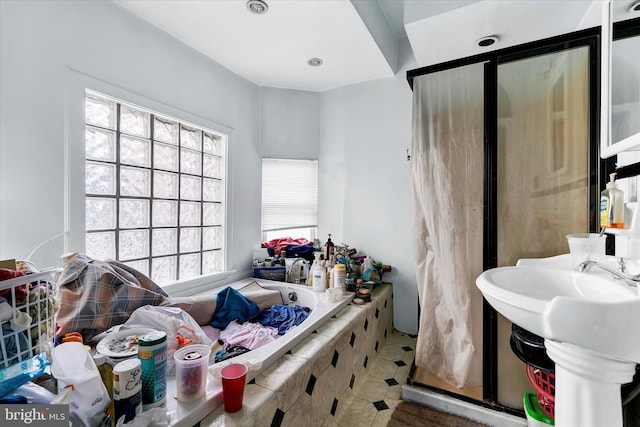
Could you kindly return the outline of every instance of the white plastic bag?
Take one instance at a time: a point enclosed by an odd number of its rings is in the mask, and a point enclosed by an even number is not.
[[[191,340],[193,344],[202,344],[210,346],[214,343],[208,338],[198,323],[187,313],[179,307],[155,306],[148,305],[139,308],[134,311],[131,316],[123,325],[120,330],[143,327],[163,331],[167,333],[167,375],[175,375],[175,362],[172,356],[179,347],[178,336]]]
[[[89,426],[93,424],[92,417],[104,412],[110,402],[108,393],[103,383],[99,372],[91,356],[82,343],[69,342],[58,345],[53,349],[52,358],[51,373],[57,380],[59,395],[63,395],[68,387],[73,389],[69,403],[69,412],[81,421],[84,426]]]
[[[135,416],[135,418],[127,423],[124,422],[125,416],[123,415],[116,423],[116,427],[147,427],[151,425],[155,427],[162,427],[170,425],[170,418],[165,407],[157,407],[146,410]]]

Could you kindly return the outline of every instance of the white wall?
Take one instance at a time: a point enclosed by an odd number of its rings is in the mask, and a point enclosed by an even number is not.
[[[323,95],[319,172],[321,185],[319,198],[320,202],[319,234],[322,240],[326,240],[327,233],[332,233],[332,240],[338,244],[344,242],[377,260],[392,266],[392,272],[384,275],[384,279],[394,283],[394,327],[400,331],[416,334],[418,326],[418,301],[414,265],[412,231],[410,164],[406,158],[406,149],[411,147],[412,93],[406,79],[406,70],[416,67],[406,39],[401,39],[400,70],[394,78],[374,80],[328,91]]]
[[[260,87],[259,138],[260,151],[265,157],[297,159],[318,159],[320,139],[320,107],[321,93],[264,87]]]
[[[76,129],[66,129],[69,122],[75,123],[83,110],[74,91],[83,76],[115,88],[119,93],[129,93],[138,100],[146,100],[158,106],[166,105],[173,112],[202,121],[218,123],[231,130],[229,149],[229,169],[230,249],[232,267],[248,270],[251,260],[250,250],[260,238],[260,154],[257,146],[259,88],[110,2],[49,1],[7,2],[0,3],[1,26],[0,111],[0,258],[24,258],[41,242],[65,230],[65,145],[73,147],[78,134]],[[39,266],[58,265],[58,257],[66,250],[79,250],[73,247],[63,247],[63,239],[59,238],[44,246],[32,259]]]
[[[0,258],[24,258],[40,243],[65,230],[66,188],[82,185],[72,179],[67,184],[65,158],[82,158],[73,148],[82,141],[80,89],[84,83],[105,87],[147,106],[203,123],[215,123],[230,131],[228,204],[231,266],[248,275],[252,250],[260,241],[261,156],[320,159],[320,237],[324,241],[331,232],[336,243],[345,242],[394,268],[385,278],[394,282],[395,327],[404,332],[417,333],[417,295],[413,265],[409,169],[405,150],[411,146],[411,94],[404,72],[414,66],[406,38],[402,40],[401,69],[396,76],[319,93],[260,88],[110,2],[48,1],[0,1]],[[39,266],[57,265],[62,252],[78,250],[59,237],[42,247],[31,259]]]

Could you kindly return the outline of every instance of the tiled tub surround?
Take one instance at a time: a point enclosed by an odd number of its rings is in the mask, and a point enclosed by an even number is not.
[[[328,302],[325,293],[313,292],[311,287],[259,279],[245,279],[228,285],[234,288],[241,289],[252,282],[256,282],[264,288],[279,291],[285,304],[293,304],[309,307],[312,311],[304,322],[276,340],[261,347],[221,363],[238,362],[247,361],[254,365],[261,365],[261,370],[252,370],[246,375],[251,382],[255,376],[261,376],[262,372],[274,369],[288,355],[284,354],[302,342],[316,330],[320,330],[325,327],[327,321],[333,321],[332,316],[347,307],[353,296],[353,292],[341,297],[338,302]],[[175,376],[167,376],[167,401],[166,406],[172,427],[191,427],[221,405],[223,399],[220,381],[212,380],[210,375],[205,396],[193,402],[179,402],[175,399],[176,391]],[[196,296],[196,299],[205,299],[216,293],[212,292]],[[297,300],[293,302],[290,298],[292,290],[296,293]],[[366,338],[368,334],[363,334],[362,339]],[[391,301],[387,304],[391,307]]]
[[[277,361],[262,371],[246,385],[243,410],[230,414],[224,412],[223,404],[201,421],[200,426],[324,426],[339,425],[340,418],[361,399],[353,395],[354,384],[363,382],[378,368],[377,377],[390,379],[387,385],[397,386],[396,400],[400,398],[400,384],[393,384],[394,372],[380,372],[391,368],[386,364],[378,364],[377,359],[387,338],[391,338],[393,314],[392,287],[389,283],[376,286],[372,293],[372,301],[363,305],[349,304],[310,334]],[[411,360],[406,361],[405,379],[414,354],[410,355]],[[379,405],[384,405],[385,388],[379,399]]]

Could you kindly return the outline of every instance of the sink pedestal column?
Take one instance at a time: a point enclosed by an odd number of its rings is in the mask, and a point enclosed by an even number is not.
[[[622,417],[621,385],[631,382],[635,373],[635,363],[615,360],[586,349],[571,344],[545,340],[545,347],[549,356],[555,363],[555,427],[600,427],[604,426],[613,427],[623,427]]]

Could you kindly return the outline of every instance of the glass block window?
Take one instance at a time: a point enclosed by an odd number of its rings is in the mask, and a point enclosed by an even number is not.
[[[227,136],[131,105],[88,90],[85,96],[85,200],[86,254],[96,259],[116,259],[144,273],[160,284],[224,271],[225,155]]]
[[[318,160],[299,160],[262,158],[262,223],[263,241],[288,237],[312,240],[316,237],[318,209],[317,197],[318,193]],[[210,240],[205,238],[205,242]]]

